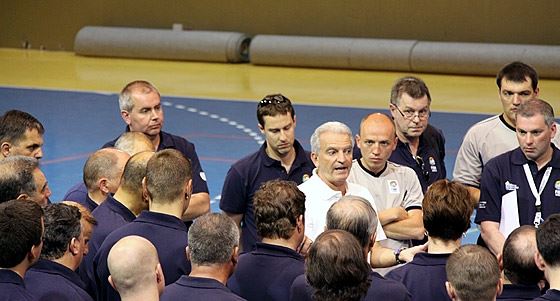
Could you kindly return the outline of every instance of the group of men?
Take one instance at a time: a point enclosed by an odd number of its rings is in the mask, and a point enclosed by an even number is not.
[[[78,204],[51,204],[48,183],[39,166],[45,130],[40,122],[28,113],[12,110],[2,115],[0,126],[0,202],[4,207],[35,212],[41,226],[41,243],[32,234],[22,251],[26,251],[25,261],[2,263],[1,269],[11,269],[21,277],[17,282],[11,273],[0,285],[11,284],[14,293],[53,297],[58,290],[75,292],[60,297],[83,300],[155,299],[163,292],[162,299],[173,300],[184,294],[206,289],[205,299],[289,300],[328,299],[329,294],[344,293],[340,298],[385,296],[390,300],[410,300],[410,289],[397,281],[385,279],[382,275],[413,259],[415,254],[430,250],[435,238],[425,231],[423,216],[424,195],[432,184],[446,177],[444,137],[442,131],[429,124],[431,97],[427,85],[417,77],[405,77],[396,81],[391,91],[388,114],[372,113],[364,117],[355,136],[347,125],[333,120],[317,127],[310,139],[311,150],[307,152],[295,138],[296,114],[290,99],[280,94],[267,95],[257,105],[258,126],[266,141],[260,149],[232,165],[225,178],[220,203],[223,214],[209,214],[209,195],[204,173],[193,144],[185,139],[162,131],[164,116],[159,91],[147,81],[134,81],[125,86],[118,97],[121,115],[126,125],[125,133],[108,143],[89,157],[84,166],[83,181],[70,189],[64,199]],[[531,66],[514,61],[501,69],[496,80],[504,113],[479,122],[469,129],[459,150],[453,174],[454,180],[467,186],[470,207],[477,208],[476,222],[481,226],[481,243],[495,255],[490,260],[486,249],[472,246],[448,249],[446,291],[453,300],[480,300],[461,290],[482,280],[475,277],[477,270],[459,271],[464,262],[485,263],[487,275],[495,275],[494,262],[506,257],[510,239],[524,224],[537,228],[537,232],[524,231],[536,237],[530,262],[535,263],[533,270],[541,281],[543,269],[550,283],[556,272],[553,242],[538,239],[541,229],[551,235],[554,214],[560,212],[555,200],[560,200],[560,152],[554,144],[560,145],[552,106],[538,97],[538,75]],[[351,252],[361,253],[351,275],[341,276],[337,262],[345,257],[357,259]],[[50,291],[38,283],[51,271],[68,280]],[[502,291],[502,277],[485,281],[494,297]],[[511,285],[517,285],[517,278],[506,273]],[[530,285],[534,293],[538,284],[522,282],[518,285]],[[7,235],[1,247],[11,249]],[[7,225],[16,217],[6,213]],[[40,253],[43,240],[48,252]],[[350,286],[344,278],[355,277]],[[24,282],[33,288],[21,290]],[[552,282],[550,294],[557,294]],[[28,209],[17,209],[20,203]]]

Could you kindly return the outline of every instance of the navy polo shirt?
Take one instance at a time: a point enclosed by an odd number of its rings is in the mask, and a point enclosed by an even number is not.
[[[23,279],[15,272],[11,270],[7,269],[0,269],[0,301],[27,300],[37,300],[26,289]]]
[[[112,246],[119,240],[124,237],[132,235],[137,235],[145,238],[151,242],[157,250],[159,259],[164,273],[166,285],[170,284],[176,281],[179,277],[190,273],[190,263],[186,258],[185,249],[187,246],[187,228],[181,220],[174,216],[162,213],[155,212],[143,211],[135,220],[123,226],[109,234],[102,244],[94,258],[94,272],[97,288],[97,298],[103,300],[121,300],[118,294],[109,284],[107,278],[109,274],[107,263],[107,257]]]
[[[41,259],[25,273],[25,282],[29,292],[36,298],[40,300],[93,300],[91,296],[84,289],[85,285],[80,279],[79,275],[67,267],[54,261]]]
[[[193,193],[207,193],[209,192],[205,176],[200,163],[194,144],[186,140],[185,138],[167,133],[163,131],[160,131],[160,142],[157,151],[168,149],[175,149],[181,152],[184,156],[191,161],[192,177]],[[113,147],[120,136],[115,139],[104,144],[102,148]],[[129,131],[128,125],[125,131]]]
[[[524,171],[523,166],[526,162],[529,166],[537,189],[538,189],[547,167],[551,166],[552,170],[548,181],[541,195],[541,206],[542,218],[546,220],[549,215],[560,212],[560,152],[557,147],[551,144],[553,148],[552,160],[548,164],[537,171],[536,163],[527,159],[520,148],[507,152],[492,159],[488,162],[483,171],[481,181],[481,195],[475,221],[478,224],[484,221],[489,221],[500,222],[501,218],[502,196],[516,189],[519,220],[520,225],[533,225],[536,210],[535,203],[535,198],[532,193]]]
[[[535,285],[531,286],[510,284],[504,284],[502,293],[497,297],[497,300],[508,301],[515,301],[532,300],[542,295],[541,294],[539,287]]]
[[[266,152],[267,143],[264,143],[258,151],[248,156],[241,159],[232,165],[225,178],[220,203],[220,209],[226,212],[236,214],[243,214],[241,240],[241,245],[244,253],[252,250],[255,243],[261,240],[257,233],[254,215],[254,209],[252,199],[254,194],[260,187],[262,183],[275,179],[288,180],[292,181],[299,185],[312,175],[314,165],[311,160],[310,153],[304,150],[300,143],[296,140],[294,146],[296,153],[296,157],[288,174],[280,162],[269,157]]]
[[[534,301],[560,301],[560,291],[556,289],[549,289],[545,294],[539,297],[534,299]]]
[[[87,188],[83,182],[80,182],[71,187],[63,198],[64,201],[74,201],[82,205],[87,208],[91,213],[99,205],[88,196]]]
[[[304,274],[304,258],[294,250],[286,247],[257,242],[255,248],[252,252],[240,255],[235,271],[228,281],[227,286],[236,294],[248,300],[288,300],[291,286],[294,279],[298,276]]]
[[[451,253],[442,254],[418,253],[414,257],[412,261],[389,272],[386,277],[403,283],[410,293],[413,300],[423,301],[426,300],[451,300],[447,293],[445,285],[447,278],[445,267],[448,259]]]
[[[229,301],[227,300],[239,301],[246,300],[236,295],[229,289],[220,282],[214,279],[198,277],[194,277],[183,275],[174,283],[165,287],[163,294],[161,296],[160,300],[165,301],[167,300],[172,301],[178,300],[201,301],[206,301],[210,300],[215,301]]]
[[[376,301],[374,300],[395,301],[406,301],[411,300],[410,294],[407,290],[401,283],[385,278],[376,272],[371,271],[368,279],[372,281],[365,297],[360,300],[369,300]],[[294,281],[290,290],[290,301],[313,301],[312,297],[314,289],[308,284],[305,275],[299,275]],[[437,299],[425,299],[428,300],[439,300]]]
[[[91,294],[95,294],[95,278],[93,272],[93,261],[97,251],[105,239],[112,231],[133,221],[136,217],[128,208],[109,195],[106,200],[93,211],[93,215],[98,223],[95,228],[89,242],[89,252],[83,259],[78,272],[81,278],[86,284],[86,290]]]

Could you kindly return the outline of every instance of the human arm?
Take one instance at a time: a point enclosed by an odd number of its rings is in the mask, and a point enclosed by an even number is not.
[[[497,255],[502,253],[503,247],[505,241],[505,237],[503,235],[499,230],[499,223],[492,221],[484,221],[480,223],[481,236],[488,247],[493,254]]]
[[[193,220],[198,217],[207,213],[210,212],[210,198],[208,193],[204,192],[198,193],[192,193],[190,200],[189,205],[184,213],[182,218],[186,221]]]
[[[395,250],[381,246],[380,242],[375,242],[375,243],[370,251],[370,265],[374,268],[379,268],[390,267],[398,264],[395,257]],[[416,254],[427,251],[427,244],[417,246],[401,250],[399,258],[402,262],[410,262]]]
[[[404,213],[405,218],[396,220],[382,226],[385,232],[387,237],[398,240],[414,239],[419,240],[423,239],[424,235],[424,230],[422,216],[422,209],[412,209],[408,211],[401,207],[395,207],[401,209]],[[395,208],[391,208],[387,210],[394,209]]]
[[[476,207],[480,198],[480,184],[483,166],[483,165],[478,143],[476,143],[477,139],[475,131],[471,128],[466,134],[457,154],[453,172],[453,179],[467,186],[474,206]]]

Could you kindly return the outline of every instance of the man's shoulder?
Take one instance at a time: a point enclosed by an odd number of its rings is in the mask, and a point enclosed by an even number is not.
[[[238,172],[246,170],[249,170],[253,168],[256,168],[262,164],[261,159],[260,161],[261,155],[261,151],[260,149],[257,151],[249,154],[236,161],[236,162],[232,164],[232,168],[238,171]]]
[[[513,131],[505,126],[500,118],[500,115],[495,115],[488,118],[482,120],[476,123],[469,128],[466,134],[467,137],[483,138],[493,133],[495,129],[503,129],[504,131],[513,132]]]
[[[519,151],[519,147],[518,147],[514,149],[503,153],[489,160],[485,167],[485,169],[501,169],[507,166],[510,166],[512,162],[511,161],[516,151]]]

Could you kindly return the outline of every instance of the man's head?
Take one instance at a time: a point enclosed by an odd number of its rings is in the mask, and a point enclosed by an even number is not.
[[[144,133],[140,132],[124,132],[118,139],[115,143],[115,148],[119,150],[123,151],[127,153],[131,156],[140,152],[147,151],[154,151],[154,146],[150,139]]]
[[[546,269],[558,269],[560,266],[560,214],[557,213],[549,216],[545,222],[540,225],[536,232],[536,239],[538,252],[535,257],[535,260],[538,267],[545,272],[547,279],[550,272]]]
[[[544,274],[536,265],[534,258],[537,251],[536,240],[536,229],[534,226],[524,225],[511,232],[504,244],[502,255],[502,262],[504,275],[512,284],[527,285],[537,285],[539,281],[544,279]]]
[[[156,87],[146,81],[137,80],[130,83],[124,87],[119,96],[119,105],[121,112],[121,116],[125,122],[129,127],[130,131],[137,132],[141,132],[152,138],[156,137],[160,133],[164,120],[163,110],[161,104],[160,94]]]
[[[253,202],[256,226],[258,235],[263,238],[288,240],[294,238],[299,246],[304,237],[305,195],[299,190],[294,182],[281,180],[273,180],[264,183],[255,193],[253,197]]]
[[[386,115],[379,113],[372,113],[363,118],[360,125],[360,131],[359,135],[356,135],[356,143],[360,150],[362,155],[361,162],[367,169],[375,173],[381,172],[385,167],[387,161],[396,147],[397,141],[395,126],[392,120]]]
[[[157,250],[153,244],[145,238],[138,236],[126,236],[113,245],[108,255],[107,263],[110,274],[109,278],[109,282],[113,288],[119,292],[121,299],[126,300],[139,300],[144,292],[148,290],[156,290],[161,294],[165,285],[164,275],[161,266],[159,262]]]
[[[312,135],[310,141],[312,151],[311,158],[317,169],[317,174],[332,190],[343,190],[346,184],[346,179],[348,178],[352,162],[352,154],[353,144],[352,133],[348,126],[342,123],[334,121],[335,122],[327,122],[319,126]]]
[[[504,114],[502,115],[510,125],[514,126],[516,122],[515,114],[518,106],[527,100],[538,96],[539,91],[538,84],[538,74],[534,68],[524,63],[516,61],[506,65],[499,72],[496,78],[496,83],[499,89],[499,95],[502,105]]]
[[[146,167],[146,176],[143,181],[143,191],[150,203],[148,204],[170,204],[178,201],[182,202],[184,212],[188,206],[192,191],[192,185],[191,166],[190,161],[183,156],[179,151],[172,149],[165,149],[154,154],[149,160]]]
[[[452,300],[470,301],[486,301],[495,300],[496,296],[500,294],[502,290],[502,280],[500,277],[500,269],[496,257],[486,248],[476,245],[464,245],[456,250],[449,258],[446,265],[447,280],[446,287],[449,295]]]
[[[81,214],[78,208],[76,207],[60,203],[55,204],[51,204],[45,207],[45,223],[44,246],[41,254],[41,258],[53,261],[60,260],[62,264],[74,271],[81,263],[83,256],[87,254],[87,245],[83,235],[83,231],[81,225]]]
[[[119,190],[125,191],[128,195],[134,195],[138,196],[138,201],[135,205],[137,206],[138,211],[140,211],[148,209],[148,203],[143,199],[142,194],[142,181],[145,176],[146,178],[147,166],[148,162],[155,153],[151,151],[143,151],[145,152],[140,152],[134,155],[128,160],[126,164],[120,181],[120,185]]]
[[[295,137],[295,129],[296,125],[295,112],[289,99],[280,94],[272,94],[264,97],[259,103],[257,107],[257,113],[258,125],[261,132],[265,137],[269,154],[272,153],[273,157],[280,158],[288,154],[293,148]]]
[[[93,232],[94,227],[98,224],[97,221],[92,214],[86,207],[79,203],[72,201],[64,201],[61,203],[78,208],[81,215],[81,218],[80,222],[83,236],[85,245],[85,254],[89,253],[89,242]]]
[[[405,77],[397,80],[391,90],[390,107],[391,114],[394,120],[397,132],[408,138],[417,138],[423,133],[427,126],[430,114],[431,97],[427,86],[421,79],[414,77]]]
[[[37,159],[41,159],[43,155],[42,151],[44,128],[42,124],[34,117],[28,113],[16,110],[10,110],[0,117],[0,159],[10,156],[19,155],[33,157]]]
[[[518,107],[516,115],[516,128],[517,138],[522,151],[529,160],[538,161],[552,153],[552,149],[550,144],[555,135],[557,130],[554,118],[554,112],[552,106],[545,101],[540,99],[531,99],[524,102]]]
[[[361,197],[348,195],[342,197],[339,201],[334,203],[328,210],[326,218],[326,228],[329,230],[333,230],[337,229],[346,231],[352,234],[360,243],[363,249],[369,251],[375,241],[377,225],[378,221],[377,214],[372,206],[368,201]]]
[[[460,239],[463,233],[470,228],[470,217],[473,211],[473,208],[467,188],[459,183],[443,179],[435,182],[428,189],[424,197],[422,206],[424,227],[430,237],[438,238],[447,241],[454,241]]]
[[[327,230],[318,236],[316,240],[309,249],[305,264],[306,268],[306,278],[315,291],[313,296],[314,300],[359,300],[366,294],[370,284],[368,278],[371,268],[363,256],[363,251],[362,247],[356,238],[351,234],[345,231],[339,230]]]
[[[43,210],[37,203],[24,200],[12,200],[0,204],[0,268],[13,268],[25,261],[29,266],[39,258],[41,252],[44,227],[43,224]]]
[[[21,156],[12,156],[0,161],[0,202],[7,201],[13,199],[27,199],[32,200],[44,207],[48,202],[51,192],[44,174],[39,168],[39,164],[36,158]]]
[[[239,231],[237,226],[233,220],[223,213],[208,213],[196,219],[193,224],[189,229],[188,236],[189,245],[187,251],[188,256],[194,269],[202,266],[217,267],[221,266],[226,268],[229,274],[233,273],[233,270],[237,262],[238,257],[239,235]]]
[[[105,196],[111,193],[115,193],[119,186],[122,173],[129,156],[126,152],[113,148],[105,148],[96,151],[89,157],[84,166],[83,173],[83,181],[87,188],[89,193],[100,192]]]

